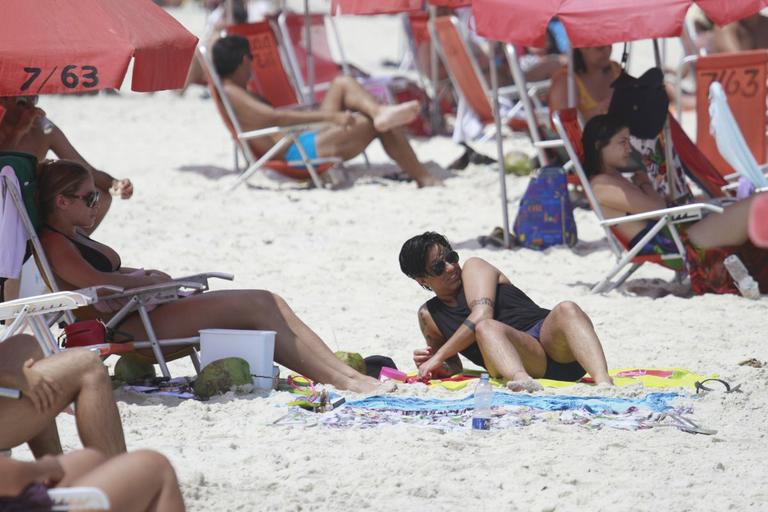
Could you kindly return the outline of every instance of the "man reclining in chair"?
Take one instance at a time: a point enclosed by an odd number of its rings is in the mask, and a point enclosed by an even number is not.
[[[578,381],[588,372],[597,384],[612,384],[602,347],[589,318],[575,303],[568,301],[560,302],[551,311],[540,307],[496,268],[480,258],[470,258],[461,269],[458,256],[444,236],[434,232],[427,232],[405,241],[399,256],[401,270],[424,288],[434,292],[435,296],[420,307],[418,314],[420,327],[428,346],[414,351],[414,361],[422,378],[445,378],[460,372],[462,368],[458,355],[462,354],[474,363],[487,369],[491,376],[505,379],[509,388],[514,391],[535,391],[542,387],[532,378],[543,378],[565,381]]]
[[[275,109],[263,100],[249,93],[246,88],[251,75],[251,63],[252,57],[247,39],[240,36],[228,36],[216,41],[212,50],[214,66],[222,79],[224,89],[244,130],[255,130],[272,126],[287,126],[305,123],[325,122],[335,125],[318,132],[306,131],[300,135],[299,139],[309,158],[322,157],[336,157],[347,160],[361,154],[375,138],[379,139],[388,155],[421,187],[441,184],[441,180],[430,175],[419,161],[404,134],[398,128],[407,124],[417,117],[420,107],[415,101],[393,106],[382,105],[351,77],[339,77],[332,83],[318,109],[301,111]],[[265,153],[279,140],[279,136],[253,139],[251,143],[255,152],[260,155]],[[297,146],[293,145],[275,157],[291,161],[302,160]]]

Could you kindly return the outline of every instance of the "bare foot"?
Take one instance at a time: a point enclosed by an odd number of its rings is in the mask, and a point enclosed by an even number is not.
[[[511,380],[507,382],[507,388],[515,392],[528,392],[530,393],[543,390],[543,386],[530,377],[516,380]]]
[[[430,175],[425,177],[416,179],[419,188],[438,186],[443,186],[444,184],[443,180],[439,178]]]
[[[349,384],[346,389],[354,392],[367,394],[372,393],[376,394],[389,393],[393,392],[398,388],[394,381],[389,380],[382,382],[369,376],[362,376],[349,382]]]
[[[379,132],[385,132],[397,127],[409,124],[418,116],[420,109],[419,103],[416,100],[396,105],[386,105],[382,106],[379,112],[373,120],[375,129]]]

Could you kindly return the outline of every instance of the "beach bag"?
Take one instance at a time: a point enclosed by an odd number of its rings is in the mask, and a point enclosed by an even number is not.
[[[578,240],[572,205],[568,193],[566,172],[559,166],[548,166],[541,169],[537,175],[531,178],[525,193],[521,200],[517,216],[515,220],[513,230],[518,244],[536,250],[541,250],[554,245],[575,245]]]
[[[638,78],[633,77],[624,72],[612,83],[613,91],[608,111],[609,115],[619,119],[628,126],[632,135],[640,139],[655,139],[663,128],[668,114],[669,99],[665,89],[663,72],[658,68],[651,68]]]
[[[118,342],[133,341],[133,336],[108,327],[101,321],[97,319],[92,319],[75,322],[64,327],[62,346],[65,348],[81,347],[113,342]]]

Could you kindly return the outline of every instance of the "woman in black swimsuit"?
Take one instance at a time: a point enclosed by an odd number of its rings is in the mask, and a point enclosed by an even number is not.
[[[414,359],[421,377],[446,377],[461,371],[462,367],[458,354],[462,354],[474,363],[487,369],[492,376],[507,379],[509,389],[517,391],[533,391],[541,388],[532,378],[577,381],[588,372],[597,384],[612,384],[602,347],[589,318],[575,303],[568,301],[557,304],[551,311],[538,306],[522,291],[513,285],[499,270],[480,258],[470,258],[461,269],[458,256],[443,235],[429,231],[405,242],[399,255],[401,270],[436,295],[420,307],[418,314],[420,326],[428,347],[414,351]]]
[[[380,389],[379,380],[361,374],[339,360],[318,336],[299,319],[283,299],[269,291],[257,290],[226,290],[194,295],[174,302],[160,305],[149,313],[157,338],[179,338],[197,336],[201,329],[214,328],[276,331],[275,361],[316,381],[359,392],[370,392]],[[122,267],[119,256],[114,250],[83,235],[81,229],[92,225],[96,218],[97,191],[90,173],[79,163],[61,160],[42,164],[38,180],[40,211],[45,226],[41,231],[40,238],[60,288],[70,290],[99,285],[113,285],[129,289],[170,281],[170,276],[157,270],[144,271]],[[132,313],[121,324],[119,329],[139,339],[147,336],[138,313]]]

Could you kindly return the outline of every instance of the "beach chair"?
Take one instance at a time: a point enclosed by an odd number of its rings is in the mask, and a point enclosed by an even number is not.
[[[168,347],[186,347],[186,353],[191,359],[196,372],[201,368],[194,346],[199,344],[199,337],[158,340],[149,317],[148,308],[177,300],[191,293],[200,293],[209,289],[209,280],[215,278],[233,280],[232,274],[214,272],[188,276],[165,283],[126,290],[116,286],[103,286],[69,292],[61,292],[57,289],[55,278],[36,233],[36,228],[31,219],[37,216],[34,207],[24,201],[16,180],[11,179],[7,172],[8,164],[0,169],[6,171],[0,178],[0,199],[8,197],[14,213],[31,242],[32,250],[42,277],[53,294],[0,303],[0,310],[7,317],[0,317],[0,320],[10,320],[11,324],[5,330],[4,337],[9,336],[20,329],[25,323],[29,323],[39,342],[45,343],[44,353],[49,354],[58,350],[58,345],[49,328],[62,317],[56,313],[65,313],[64,320],[68,324],[76,320],[73,309],[106,302],[115,305],[115,313],[106,324],[106,328],[113,328],[131,313],[138,312],[149,339],[124,343],[104,343],[93,346],[105,357],[111,354],[130,352],[141,349],[151,349],[164,378],[171,378],[162,349]],[[0,245],[0,252],[12,251],[17,253],[11,243]],[[6,221],[5,208],[0,210],[1,221]],[[108,296],[99,296],[100,292],[109,292]],[[51,313],[55,313],[49,318],[44,318]]]
[[[495,135],[495,124],[491,102],[491,93],[479,65],[467,46],[466,39],[456,18],[452,16],[438,16],[429,22],[430,35],[437,44],[438,52],[446,67],[455,90],[473,111],[481,123],[487,127],[481,140],[487,140]],[[522,102],[513,100],[519,97],[521,89],[516,85],[499,88],[499,96],[506,99],[506,109],[502,113],[502,123],[514,130],[528,130],[527,123],[520,115],[524,107]],[[547,83],[531,83],[528,95],[534,95],[546,89]]]
[[[111,510],[110,502],[106,494],[100,489],[92,487],[69,487],[67,488],[54,488],[47,491],[49,497],[54,504],[52,510],[54,512],[77,510],[90,510],[107,511]]]
[[[684,270],[686,252],[675,225],[700,219],[704,211],[723,213],[721,207],[705,203],[696,203],[614,218],[606,219],[595,197],[581,163],[583,158],[583,148],[581,148],[581,129],[576,108],[571,108],[555,112],[552,117],[555,128],[570,159],[570,165],[581,181],[583,189],[604,232],[617,261],[601,281],[592,288],[592,292],[597,293],[607,292],[623,284],[644,263],[654,263],[677,271]],[[659,232],[665,228],[669,231],[677,250],[667,254],[639,255],[642,248]],[[622,223],[655,220],[653,228],[633,246],[614,228]],[[629,267],[623,274],[619,275],[625,267]]]
[[[234,110],[226,95],[220,78],[216,72],[206,47],[201,45],[198,49],[200,60],[206,73],[211,94],[224,123],[233,139],[236,169],[240,170],[238,158],[238,154],[243,154],[246,166],[230,189],[233,189],[245,182],[256,172],[271,170],[297,180],[311,179],[313,184],[320,189],[324,186],[319,176],[342,162],[337,158],[323,158],[309,159],[305,150],[297,138],[303,131],[325,127],[325,123],[315,123],[299,125],[270,127],[245,132],[241,127]],[[255,67],[259,72],[252,74],[253,91],[274,106],[296,105],[298,100],[281,60],[277,41],[268,22],[260,22],[246,25],[239,25],[228,28],[228,33],[235,33],[249,39]],[[263,155],[257,155],[250,143],[252,139],[279,134],[283,137]],[[297,144],[302,161],[285,161],[274,156],[291,144]]]
[[[721,83],[713,81],[709,88],[709,96],[710,132],[714,137],[719,153],[741,177],[740,181],[745,182],[746,187],[736,186],[740,189],[738,196],[745,197],[754,191],[758,192],[768,190],[768,181],[764,174],[765,166],[760,167],[748,145],[730,108],[728,99]]]
[[[766,162],[766,81],[768,77],[768,50],[754,50],[735,53],[724,53],[694,57],[685,59],[695,65],[697,130],[696,144],[724,177],[735,171],[718,151],[717,145],[710,131],[710,117],[708,96],[712,82],[721,82],[735,119],[748,147],[757,162]]]
[[[282,11],[277,18],[278,31],[283,49],[303,103],[309,105],[319,103],[335,78],[340,75],[350,75],[350,69],[333,18],[322,14],[311,14],[307,16],[301,13]],[[340,59],[340,63],[335,62],[331,49],[331,37]],[[311,82],[307,57],[311,49],[313,75]],[[307,45],[305,24],[309,18],[311,41]]]

